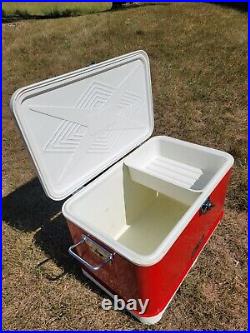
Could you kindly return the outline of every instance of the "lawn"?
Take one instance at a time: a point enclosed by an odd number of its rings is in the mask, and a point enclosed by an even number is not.
[[[3,180],[3,328],[9,330],[38,329],[51,330],[143,329],[147,328],[134,320],[125,313],[101,310],[101,302],[104,294],[81,275],[79,267],[67,254],[67,248],[71,242],[61,210],[62,203],[47,199],[37,179],[29,157],[9,111],[9,99],[17,88],[100,61],[142,48],[148,53],[151,63],[155,124],[154,135],[166,135],[227,151],[235,157],[235,165],[226,204],[225,217],[189,275],[180,288],[160,323],[150,329],[215,330],[242,330],[247,328],[247,43],[247,13],[213,4],[183,4],[173,3],[161,5],[135,7],[113,12],[106,12],[57,20],[39,20],[25,21],[3,25],[3,138],[3,162],[2,166]]]
[[[49,16],[57,14],[57,16],[74,16],[92,13],[100,12],[104,10],[110,9],[111,3],[93,3],[65,2],[61,3],[53,2],[43,3],[45,2],[29,3],[31,2],[14,3],[9,2],[7,3],[3,3],[2,6],[3,11],[6,16],[12,15],[25,16],[40,15],[44,15]]]

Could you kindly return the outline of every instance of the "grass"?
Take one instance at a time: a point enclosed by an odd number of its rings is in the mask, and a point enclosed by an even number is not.
[[[3,25],[3,196],[3,329],[32,329],[138,329],[147,328],[120,312],[104,312],[100,307],[103,294],[83,277],[78,266],[66,253],[71,240],[65,222],[60,212],[62,203],[54,202],[46,198],[32,168],[29,157],[9,112],[8,104],[11,95],[18,87],[83,67],[93,61],[97,62],[138,49],[144,49],[149,55],[151,63],[155,121],[154,135],[166,135],[231,152],[235,159],[235,166],[227,200],[225,217],[193,269],[177,293],[162,321],[150,329],[219,330],[242,330],[247,328],[247,44],[247,14],[213,4],[173,4],[167,5],[143,6],[122,11],[99,13],[88,16],[55,20],[27,21]]]
[[[2,16],[5,17],[12,15],[18,16],[22,18],[28,18],[34,16],[43,16],[57,18],[55,17],[60,17],[77,16],[85,14],[95,13],[100,12],[104,10],[110,9],[112,3],[90,3],[68,2],[60,3],[54,2],[44,3],[40,2],[36,3],[25,2],[21,3],[13,3],[9,2],[2,4]]]

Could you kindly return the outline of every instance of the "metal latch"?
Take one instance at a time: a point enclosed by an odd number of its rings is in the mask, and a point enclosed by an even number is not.
[[[206,214],[214,205],[211,201],[209,197],[208,197],[205,202],[204,202],[200,208],[200,214]]]

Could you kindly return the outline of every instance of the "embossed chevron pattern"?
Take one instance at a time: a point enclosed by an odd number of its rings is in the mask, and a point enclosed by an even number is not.
[[[100,135],[96,136],[94,140],[91,144],[87,151],[87,153],[109,153],[113,147],[118,141],[120,137],[120,131],[112,131],[108,129],[108,130],[103,131]]]
[[[81,143],[81,139],[88,133],[89,136],[87,140],[88,143],[86,151],[90,153],[110,153],[115,144],[117,143],[124,130],[130,130],[143,128],[143,124],[137,121],[137,113],[142,111],[142,99],[132,91],[126,90],[123,93],[124,86],[127,82],[128,78],[133,74],[131,70],[121,81],[115,88],[107,84],[97,81],[91,83],[86,90],[83,91],[75,104],[71,107],[52,106],[48,107],[30,106],[31,110],[38,112],[46,113],[51,116],[63,119],[44,147],[44,151],[48,152],[67,153],[73,154],[77,149]],[[82,123],[78,119],[84,119]],[[84,115],[80,116],[81,112]],[[68,113],[68,119],[66,118]]]
[[[129,91],[126,91],[123,95],[119,104],[120,107],[130,107],[130,106],[134,107],[138,106],[139,103],[139,106],[142,101],[140,97],[134,93]]]
[[[45,146],[44,150],[49,152],[74,153],[78,147],[84,134],[79,132],[81,125],[65,120],[61,122],[61,123],[55,132],[49,140]],[[112,94],[112,88],[104,84],[97,82],[92,83],[89,87],[86,93],[85,90],[73,107],[84,110],[93,110],[93,108],[99,107],[106,103],[108,99]]]
[[[84,135],[85,134],[80,132],[81,125],[67,121],[62,121],[50,139],[47,143],[44,148],[44,150],[48,152],[69,153],[74,153],[79,145],[81,140]]]
[[[142,100],[138,95],[129,91],[126,91],[122,96],[118,106],[119,108],[119,113],[120,121],[129,121],[130,124],[134,123],[134,127],[141,128],[140,124],[137,123],[136,118],[139,112],[143,111],[142,110],[141,108]]]
[[[113,94],[115,89],[112,87],[108,85],[98,82],[93,82],[89,87],[87,91],[81,96],[77,103],[77,107],[82,109],[83,110],[87,110],[87,112],[93,111],[94,109],[102,107],[108,100],[112,95]]]

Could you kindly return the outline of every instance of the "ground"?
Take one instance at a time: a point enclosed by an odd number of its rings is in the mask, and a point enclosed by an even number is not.
[[[46,2],[34,3],[28,2],[16,3],[6,2],[8,3],[3,3],[2,8],[4,16],[13,15],[24,16],[35,15],[70,16],[74,16],[86,14],[91,13],[100,12],[111,8],[111,3],[89,3],[69,2],[59,3],[53,2],[55,3]]]
[[[213,4],[183,4],[173,3],[85,15],[83,17],[25,21],[3,25],[3,162],[2,166],[3,178],[3,329],[78,329],[147,329],[125,313],[101,310],[102,292],[82,276],[79,267],[66,253],[71,240],[61,210],[62,202],[55,202],[45,197],[20,136],[9,111],[9,99],[17,88],[100,61],[142,48],[148,53],[151,64],[155,122],[154,135],[162,134],[224,150],[232,154],[236,160],[225,209],[225,217],[176,295],[162,320],[148,329],[177,329],[188,330],[195,329],[240,330],[247,329],[247,13]]]

